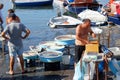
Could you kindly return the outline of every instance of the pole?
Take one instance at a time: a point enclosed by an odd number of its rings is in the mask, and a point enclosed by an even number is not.
[[[16,6],[15,4],[15,0],[11,0],[12,4],[12,9],[15,10]]]

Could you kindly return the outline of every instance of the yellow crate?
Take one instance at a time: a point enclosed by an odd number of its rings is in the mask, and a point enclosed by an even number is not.
[[[94,40],[89,42],[92,44],[98,44],[99,43],[98,40]]]
[[[87,44],[86,47],[85,52],[89,53],[90,52],[99,53],[99,44],[95,42],[93,43]]]

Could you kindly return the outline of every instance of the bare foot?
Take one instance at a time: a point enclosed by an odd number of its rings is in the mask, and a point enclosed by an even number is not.
[[[25,70],[21,72],[23,73],[21,74],[27,73],[29,71]]]
[[[6,74],[13,75],[15,73],[12,71],[8,71],[10,72],[6,72]]]

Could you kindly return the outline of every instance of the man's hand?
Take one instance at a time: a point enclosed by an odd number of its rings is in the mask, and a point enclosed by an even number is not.
[[[25,39],[26,37],[21,36],[22,39]]]
[[[93,32],[91,36],[94,38],[96,38],[96,34],[94,33]]]
[[[30,31],[31,30],[27,29],[26,33],[23,37],[22,35],[21,38],[24,39],[28,37],[30,33]]]
[[[11,39],[7,36],[6,35],[4,31],[3,33],[2,31],[1,36],[7,40]]]
[[[85,44],[89,44],[90,42],[88,40],[84,40]]]

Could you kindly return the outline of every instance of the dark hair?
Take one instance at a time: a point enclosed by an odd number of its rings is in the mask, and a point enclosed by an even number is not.
[[[16,14],[12,13],[10,13],[9,17],[11,17],[14,21],[16,18]]]
[[[16,12],[12,9],[9,9],[8,11],[9,13],[13,13]]]
[[[2,7],[5,6],[1,3],[0,2],[0,7],[4,8]]]
[[[83,19],[83,22],[91,22],[91,20],[89,19]]]

